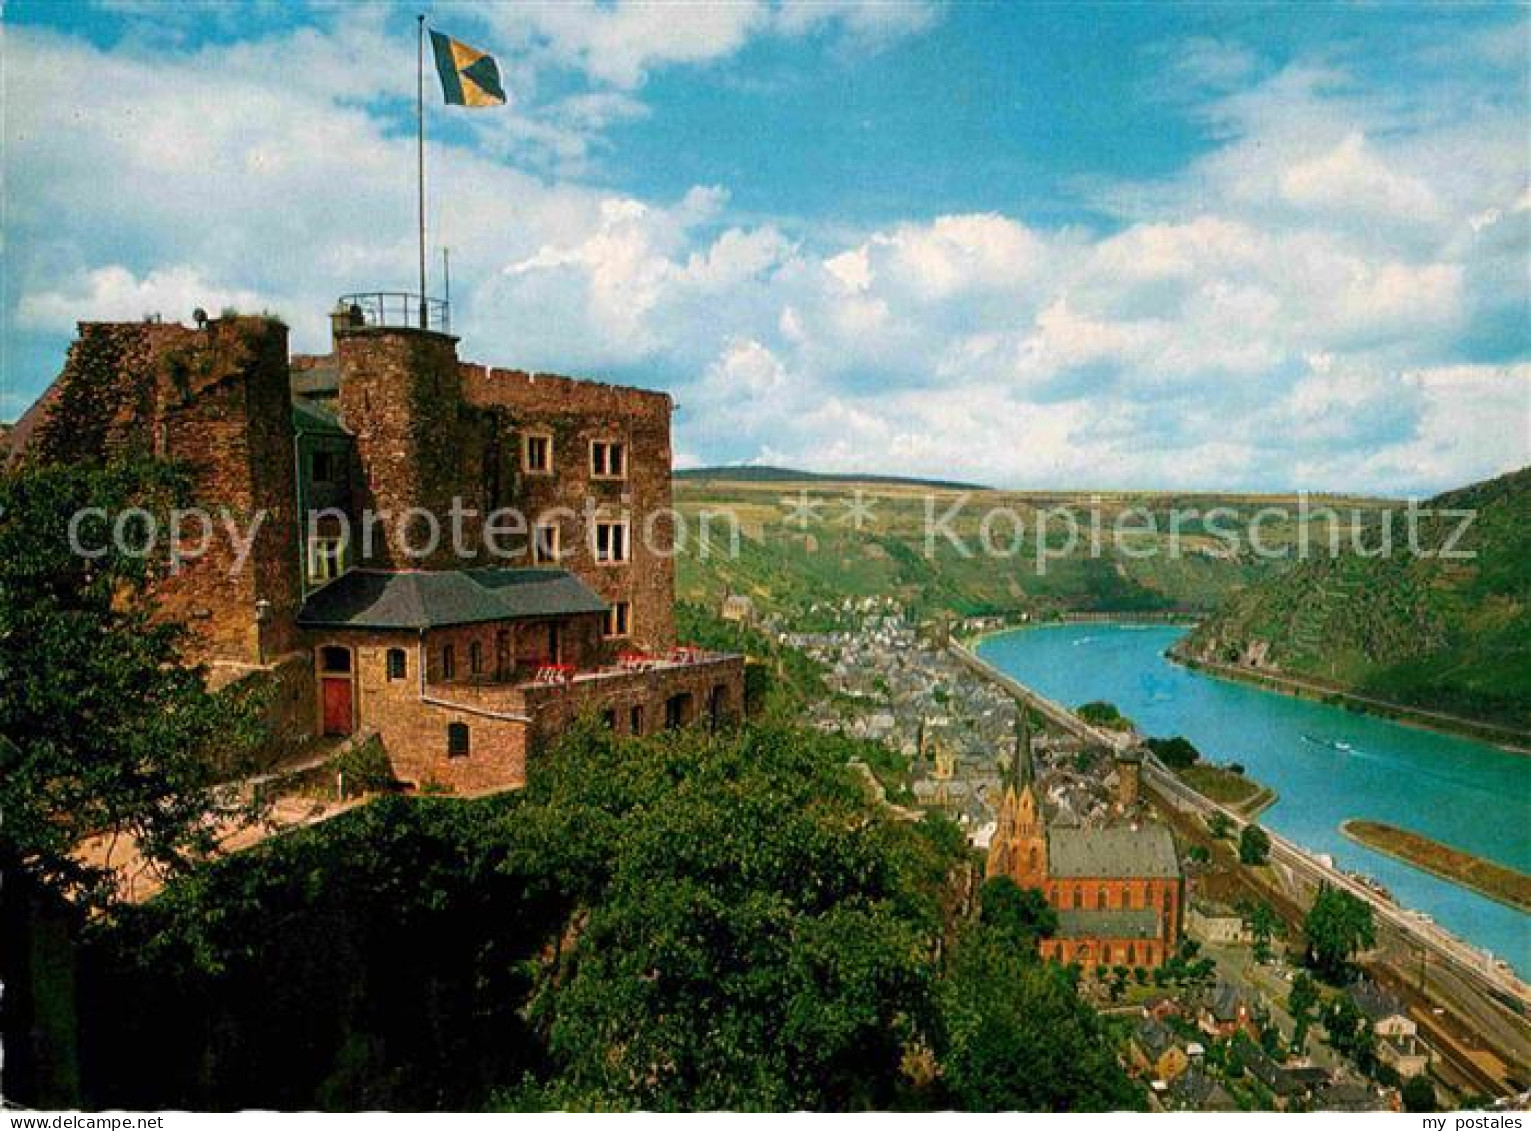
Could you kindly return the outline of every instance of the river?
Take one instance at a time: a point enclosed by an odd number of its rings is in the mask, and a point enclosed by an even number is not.
[[[1531,917],[1349,841],[1339,830],[1345,818],[1364,817],[1396,824],[1523,871],[1531,871],[1531,757],[1190,671],[1166,659],[1165,652],[1186,629],[1168,626],[1077,624],[1024,629],[987,638],[976,650],[984,659],[1034,690],[1072,707],[1093,700],[1111,701],[1149,736],[1185,735],[1212,762],[1241,762],[1251,776],[1279,791],[1279,799],[1259,821],[1305,847],[1331,855],[1341,867],[1365,872],[1384,882],[1402,905],[1427,912],[1447,929],[1509,961],[1523,977],[1531,973]]]

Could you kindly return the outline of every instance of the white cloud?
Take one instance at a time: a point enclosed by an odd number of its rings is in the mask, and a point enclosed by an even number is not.
[[[1472,364],[1459,353],[1462,336],[1525,312],[1528,204],[1522,137],[1499,108],[1472,119],[1386,107],[1348,93],[1337,69],[1295,65],[1266,77],[1231,44],[1203,44],[1182,63],[1218,92],[1208,112],[1223,141],[1176,176],[1110,194],[1122,221],[1109,232],[1048,228],[993,211],[893,221],[853,235],[801,235],[788,220],[746,223],[731,213],[728,186],[697,186],[674,200],[646,200],[565,179],[598,149],[600,130],[647,110],[632,92],[654,67],[729,58],[753,35],[876,37],[913,31],[930,9],[890,5],[759,4],[689,8],[602,4],[579,22],[564,7],[492,8],[496,28],[524,52],[588,70],[602,86],[542,106],[531,88],[469,147],[433,144],[432,245],[453,247],[454,316],[467,355],[492,363],[641,379],[675,388],[682,406],[676,443],[687,464],[745,460],[1043,485],[1298,486],[1392,491],[1449,485],[1529,461],[1527,367]],[[413,64],[361,15],[359,26],[177,56],[110,52],[23,28],[7,32],[8,278],[19,328],[64,333],[80,317],[188,316],[193,306],[277,310],[292,321],[297,349],[325,348],[325,313],[340,290],[413,286],[413,143],[372,102],[407,94]],[[533,176],[503,159],[506,147],[533,138],[565,177]],[[188,100],[209,72],[221,75],[217,99]],[[60,97],[85,85],[115,92],[109,100]],[[278,61],[300,58],[298,80]]]

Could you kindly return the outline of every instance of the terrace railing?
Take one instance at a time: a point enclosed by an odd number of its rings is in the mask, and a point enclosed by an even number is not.
[[[339,300],[333,316],[339,325],[414,328],[449,334],[451,327],[450,304],[445,300],[408,292],[392,292],[376,291],[344,295]]]

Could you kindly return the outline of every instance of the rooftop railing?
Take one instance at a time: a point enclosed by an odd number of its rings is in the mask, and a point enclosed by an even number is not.
[[[450,304],[445,300],[408,292],[387,292],[379,291],[344,295],[338,301],[333,317],[337,328],[366,326],[415,328],[449,334],[451,327]]]

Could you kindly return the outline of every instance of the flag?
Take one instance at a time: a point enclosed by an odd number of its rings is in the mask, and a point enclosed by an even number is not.
[[[442,87],[446,104],[473,107],[504,105],[506,98],[500,79],[499,69],[493,57],[431,29],[430,34],[434,56]]]

